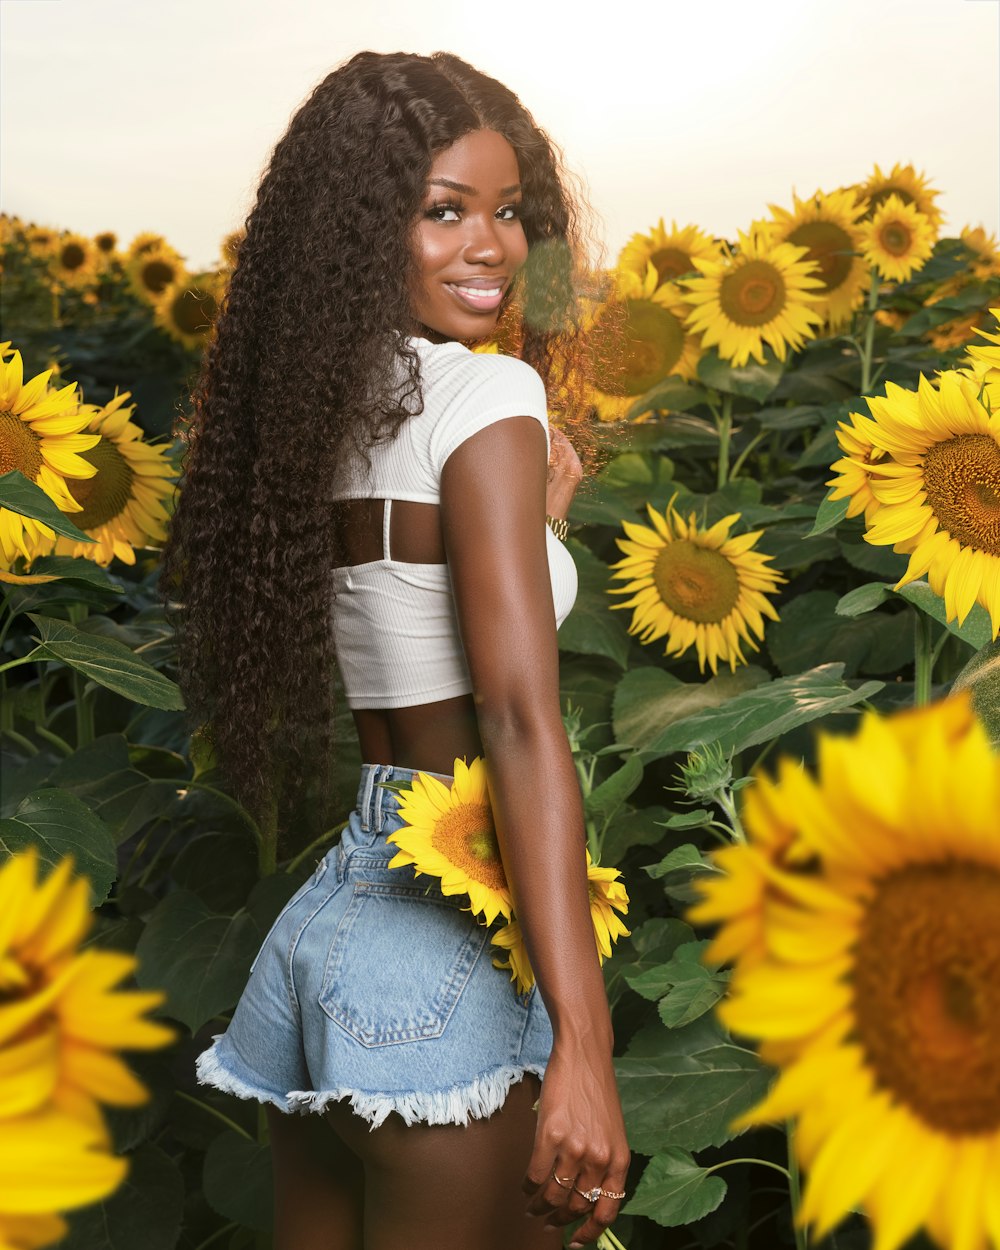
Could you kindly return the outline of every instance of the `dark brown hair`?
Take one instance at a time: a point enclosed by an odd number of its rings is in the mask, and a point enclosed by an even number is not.
[[[235,267],[191,396],[193,410],[176,431],[186,445],[183,476],[162,561],[159,589],[176,629],[179,676],[191,729],[205,732],[233,793],[256,818],[275,813],[282,829],[293,819],[315,834],[330,823],[334,662],[328,570],[338,562],[327,487],[346,447],[366,448],[378,436],[390,436],[420,401],[419,357],[405,339],[412,321],[407,291],[414,262],[409,242],[434,155],[474,129],[492,129],[505,136],[517,155],[523,190],[522,220],[530,251],[505,317],[516,311],[517,352],[550,384],[579,341],[576,301],[581,248],[578,196],[570,195],[559,152],[510,90],[451,54],[420,55],[361,52],[329,74],[310,94],[275,147],[247,220]]]

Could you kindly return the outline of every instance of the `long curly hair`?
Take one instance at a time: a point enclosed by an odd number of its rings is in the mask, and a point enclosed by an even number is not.
[[[313,89],[276,145],[245,223],[236,263],[190,398],[192,411],[174,426],[185,447],[182,477],[160,568],[160,594],[176,631],[179,675],[190,731],[204,734],[234,795],[255,817],[315,835],[332,820],[334,663],[329,569],[344,561],[334,542],[336,508],[326,490],[347,448],[364,452],[378,438],[390,437],[421,403],[419,356],[406,339],[413,321],[407,290],[416,271],[411,239],[434,155],[471,131],[491,128],[505,137],[517,155],[523,190],[522,220],[530,255],[508,297],[517,313],[518,353],[549,383],[563,376],[580,340],[577,301],[591,235],[586,200],[570,188],[560,153],[510,89],[451,54],[379,54],[365,50],[332,71]],[[557,386],[569,425],[576,422],[565,386]]]

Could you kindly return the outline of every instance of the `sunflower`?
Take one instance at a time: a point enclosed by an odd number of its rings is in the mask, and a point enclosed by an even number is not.
[[[995,412],[1000,410],[1000,333],[992,333],[976,328],[975,333],[986,340],[989,346],[979,343],[970,343],[962,360],[961,367],[958,371],[970,377],[976,384],[977,392],[982,388],[986,404]],[[989,309],[995,321],[994,330],[1000,330],[1000,307]]]
[[[152,446],[142,440],[142,430],[128,418],[136,405],[123,406],[132,392],[117,393],[105,406],[82,405],[89,415],[88,430],[100,434],[100,441],[93,449],[82,453],[82,458],[98,470],[92,478],[66,483],[81,511],[70,514],[74,524],[97,541],[87,544],[57,534],[49,547],[52,554],[85,557],[105,567],[115,556],[130,566],[135,564],[134,549],[165,542],[168,512],[163,503],[174,494],[175,469],[168,457],[169,446]]]
[[[692,512],[687,524],[673,507],[673,498],[662,515],[646,504],[654,529],[627,521],[621,522],[627,538],[614,540],[626,555],[614,565],[612,577],[626,580],[626,586],[608,589],[610,594],[628,594],[634,597],[610,607],[634,610],[628,633],[638,634],[643,644],[668,636],[664,654],[682,656],[692,645],[696,647],[700,672],[704,672],[706,661],[715,674],[720,660],[735,670],[737,663],[747,663],[741,649],[741,638],[754,650],[759,650],[750,633],[763,637],[763,615],[778,620],[778,614],[766,596],[787,578],[764,565],[771,557],[751,550],[762,530],[731,537],[728,533],[741,514],[728,515],[706,530],[699,528]]]
[[[204,348],[212,332],[226,284],[224,277],[217,272],[206,272],[191,276],[182,276],[181,280],[169,286],[153,299],[154,319],[167,334],[184,346],[196,350]]]
[[[877,164],[867,181],[856,189],[859,200],[868,200],[866,216],[871,217],[893,194],[906,205],[912,205],[920,214],[928,219],[935,238],[944,220],[943,215],[934,202],[940,191],[929,186],[923,174],[917,174],[912,164],[902,165],[896,163],[890,172],[884,175]]]
[[[989,611],[995,638],[1000,630],[1000,409],[991,415],[979,397],[975,381],[956,370],[941,372],[939,389],[921,374],[916,394],[887,381],[885,398],[866,397],[874,420],[864,427],[874,446],[889,455],[869,479],[869,488],[879,506],[864,538],[874,545],[892,545],[894,550],[910,556],[908,567],[896,588],[926,574],[932,590],[944,599],[947,618],[962,623],[977,600]]]
[[[170,248],[164,236],[156,232],[145,231],[137,234],[127,248],[125,254],[125,260],[130,261],[142,256]]]
[[[627,270],[617,270],[612,277],[612,291],[607,300],[588,315],[586,334],[592,358],[593,402],[601,421],[625,420],[635,401],[668,375],[694,379],[700,352],[700,337],[685,324],[690,314],[675,283],[660,284],[653,263],[648,261],[644,279]]]
[[[37,257],[48,260],[54,255],[60,240],[60,231],[47,227],[30,224],[24,229],[23,236],[30,253]]]
[[[971,273],[975,278],[984,281],[991,277],[1000,276],[1000,246],[995,235],[988,235],[982,226],[975,227],[965,226],[961,229],[961,239],[972,254],[970,264]]]
[[[239,250],[246,236],[245,228],[241,226],[228,233],[223,239],[220,245],[220,252],[224,266],[228,269],[235,268],[239,254]]]
[[[882,277],[890,281],[906,282],[920,269],[933,253],[934,243],[934,231],[929,219],[922,214],[911,204],[906,204],[896,194],[891,194],[875,211],[870,220],[861,223],[862,253],[866,262],[875,268]]]
[[[887,458],[887,453],[874,446],[869,437],[870,418],[851,412],[849,422],[838,422],[836,437],[844,456],[830,466],[838,475],[825,483],[833,489],[828,497],[832,500],[850,499],[846,517],[854,517],[863,511],[867,522],[871,523],[879,504],[870,487],[870,481],[876,470],[876,466]]]
[[[41,883],[36,880],[39,853],[31,844],[0,867],[0,1116],[32,1115],[45,1108],[76,1118],[100,1136],[108,1136],[99,1103],[132,1106],[147,1102],[149,1094],[114,1051],[118,1049],[156,1049],[174,1040],[174,1030],[161,1023],[143,1018],[142,1012],[165,1001],[163,992],[113,989],[136,968],[135,956],[81,945],[92,924],[89,881],[83,876],[72,878],[72,856],[64,857]]]
[[[785,242],[771,245],[766,230],[758,226],[746,234],[739,232],[739,251],[729,251],[722,259],[710,260],[695,257],[695,266],[703,276],[685,279],[681,285],[689,290],[681,297],[695,307],[688,322],[689,331],[704,332],[703,347],[718,345],[719,354],[736,366],[746,365],[751,355],[760,363],[765,363],[764,344],[769,344],[779,360],[785,361],[787,348],[798,350],[823,322],[822,303],[823,278],[816,276],[817,263],[808,258],[808,249]]]
[[[22,355],[16,349],[9,360],[0,361],[0,474],[17,469],[49,495],[60,509],[71,514],[81,511],[70,491],[66,478],[83,479],[93,476],[97,470],[80,455],[100,442],[100,435],[82,432],[88,421],[88,414],[79,401],[76,382],[57,390],[46,389],[51,370],[46,370],[24,384]],[[19,554],[30,560],[39,541],[54,537],[51,527],[0,506],[0,567],[9,569]]]
[[[616,913],[627,914],[629,898],[619,869],[601,867],[593,863],[590,852],[586,849],[586,860],[590,907],[596,945],[601,963],[612,954],[612,942],[630,934]],[[492,935],[491,942],[508,952],[506,960],[493,959],[493,965],[500,969],[509,969],[518,994],[528,993],[535,981],[520,927],[516,917]]]
[[[0,1250],[33,1250],[61,1242],[70,1229],[57,1212],[91,1204],[106,1197],[116,1189],[128,1172],[128,1161],[106,1152],[102,1139],[91,1126],[57,1111],[49,1109],[0,1121],[0,1172],[5,1180],[0,1192]]]
[[[86,236],[70,232],[61,237],[50,261],[50,271],[64,286],[83,287],[91,283],[97,275],[98,255],[94,242]]]
[[[939,324],[927,331],[927,338],[937,350],[944,351],[963,346],[971,342],[976,331],[988,324],[989,315],[987,308],[981,308]]]
[[[831,330],[839,329],[863,303],[870,283],[870,271],[859,254],[861,239],[859,224],[865,205],[857,203],[852,191],[837,191],[827,194],[817,190],[809,200],[800,200],[793,191],[794,212],[790,212],[776,205],[768,205],[775,220],[765,226],[773,243],[787,242],[807,249],[807,258],[816,262],[823,287],[816,289],[823,299],[816,309],[824,314]]]
[[[115,233],[111,231],[103,231],[94,236],[93,242],[98,252],[102,257],[107,258],[114,254],[117,244],[117,237]]]
[[[676,221],[672,221],[671,231],[666,231],[662,217],[648,234],[635,233],[620,251],[617,264],[619,270],[632,272],[641,280],[645,280],[648,263],[653,263],[657,277],[657,285],[672,281],[680,276],[694,271],[693,257],[716,259],[720,253],[719,244],[692,223],[678,230]]]
[[[794,765],[783,771],[766,804],[746,813],[747,845],[732,848],[737,859],[791,826],[812,855],[795,871],[770,867],[770,891],[759,928],[766,954],[735,969],[730,998],[718,1007],[723,1022],[738,1034],[762,1040],[781,1057],[779,1078],[767,1097],[735,1122],[736,1129],[796,1117],[795,1147],[809,1174],[798,1221],[814,1225],[817,1242],[859,1203],[874,1223],[876,1250],[895,1250],[923,1225],[941,1245],[974,1248],[1000,1240],[1000,1213],[994,1181],[1000,1156],[1000,966],[1000,843],[996,836],[996,814],[1000,807],[1000,762],[963,692],[948,700],[886,718],[865,712],[856,736],[820,735],[816,776]]]
[[[412,865],[416,876],[424,874],[441,878],[441,891],[447,895],[468,893],[471,911],[482,915],[485,924],[491,924],[500,913],[508,920],[512,913],[512,896],[505,877],[490,802],[485,761],[477,756],[468,766],[463,759],[455,759],[453,785],[449,788],[436,777],[421,773],[415,774],[411,786],[400,791],[399,815],[405,824],[386,839],[401,848],[389,862],[389,867]]]
[[[168,287],[186,280],[185,268],[181,257],[171,248],[165,245],[157,249],[143,252],[125,261],[124,266],[129,286],[137,297],[147,303],[152,304]]]

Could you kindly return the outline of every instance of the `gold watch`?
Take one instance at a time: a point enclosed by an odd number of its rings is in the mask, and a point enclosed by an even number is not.
[[[563,518],[558,518],[551,516],[546,516],[546,522],[551,530],[559,540],[565,542],[568,534],[568,521]]]

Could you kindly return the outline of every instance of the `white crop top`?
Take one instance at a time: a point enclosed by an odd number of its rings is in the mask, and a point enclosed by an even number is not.
[[[385,498],[383,522],[383,559],[331,569],[333,589],[332,614],[337,661],[349,708],[392,708],[432,702],[472,691],[472,683],[460,637],[448,565],[393,561],[389,547],[391,499],[438,503],[441,472],[449,455],[466,439],[497,420],[516,415],[534,415],[543,425],[550,445],[544,383],[532,366],[514,357],[474,353],[455,340],[439,344],[417,337],[411,339],[420,355],[424,411],[406,418],[394,437],[370,446],[370,476],[361,458],[349,453],[334,482],[331,498]],[[572,556],[546,525],[547,553],[557,628],[568,615],[577,594],[577,572]]]

